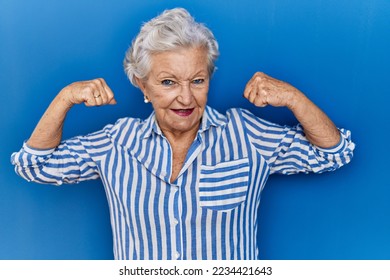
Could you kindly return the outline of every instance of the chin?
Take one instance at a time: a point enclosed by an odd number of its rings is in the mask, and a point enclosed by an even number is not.
[[[200,119],[198,119],[195,121],[188,119],[187,120],[179,121],[177,121],[171,124],[171,129],[174,131],[180,132],[182,133],[192,131],[196,129],[197,130],[198,130],[200,123]]]

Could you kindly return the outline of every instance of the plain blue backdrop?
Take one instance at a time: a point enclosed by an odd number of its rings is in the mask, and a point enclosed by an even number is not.
[[[128,82],[122,68],[124,53],[139,30],[140,25],[165,9],[180,6],[187,8],[198,21],[205,22],[213,31],[220,44],[221,56],[217,63],[218,69],[212,81],[208,103],[222,112],[231,107],[243,107],[266,119],[283,124],[295,124],[296,120],[286,108],[255,108],[241,96],[246,83],[256,71],[263,71],[274,77],[287,81],[300,89],[326,112],[338,126],[350,129],[357,146],[352,163],[335,172],[319,175],[271,176],[262,196],[259,224],[260,257],[264,259],[390,259],[390,200],[388,132],[389,128],[390,22],[390,0],[257,0],[207,1],[173,0],[155,1],[113,0],[107,1],[89,0],[45,1],[0,0],[0,132],[0,259],[113,259],[111,230],[105,194],[100,181],[57,187],[25,182],[15,174],[10,163],[10,154],[18,149],[29,136],[43,112],[59,90],[73,81],[104,77],[116,95],[118,105],[95,108],[88,108],[82,105],[73,108],[69,114],[64,129],[64,138],[95,131],[123,116],[146,117],[151,113],[151,105],[143,103],[142,94]]]

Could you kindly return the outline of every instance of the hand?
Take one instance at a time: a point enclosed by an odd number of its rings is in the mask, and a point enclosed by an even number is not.
[[[60,93],[63,99],[67,104],[70,107],[74,105],[83,103],[87,106],[99,106],[108,104],[112,105],[117,104],[113,93],[106,83],[104,79],[99,78],[93,80],[76,82],[69,85],[64,88]]]
[[[269,105],[278,107],[279,106],[285,106],[289,108],[303,127],[306,137],[312,144],[324,148],[334,147],[340,140],[340,134],[338,130],[331,120],[312,102],[301,92],[299,90],[287,83],[273,78],[263,73],[257,72],[247,84],[243,96],[256,106],[263,107]]]
[[[260,107],[264,107],[268,105],[278,107],[285,106],[291,109],[295,102],[296,97],[299,95],[303,95],[299,90],[287,83],[273,78],[261,72],[254,73],[254,75],[249,82],[248,82],[244,91],[244,97],[248,99],[252,103],[256,106]]]

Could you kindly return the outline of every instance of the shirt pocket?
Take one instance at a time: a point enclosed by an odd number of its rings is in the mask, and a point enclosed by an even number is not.
[[[222,162],[212,166],[206,165],[202,165],[201,170],[199,186],[199,202],[201,207],[219,211],[226,211],[235,208],[246,200],[249,181],[249,171],[250,167],[248,157],[236,160]]]

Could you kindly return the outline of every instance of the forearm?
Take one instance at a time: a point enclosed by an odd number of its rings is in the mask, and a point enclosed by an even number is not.
[[[63,126],[67,113],[73,105],[83,103],[87,106],[99,106],[109,104],[113,105],[117,103],[111,90],[103,79],[95,79],[93,80],[76,82],[69,85],[62,89],[52,102],[40,120],[27,143],[30,147],[40,149],[48,149],[57,147],[61,141]]]
[[[57,147],[61,141],[62,135],[63,126],[67,113],[71,107],[69,103],[65,98],[66,91],[61,91],[55,98],[51,103],[38,123],[33,132],[31,136],[27,142],[27,145],[33,148],[42,149],[48,149]]]
[[[291,105],[288,106],[293,113],[304,129],[305,135],[306,137],[312,144],[322,148],[329,148],[334,146],[338,144],[340,140],[340,132],[334,124],[327,115],[303,94],[297,90],[294,94]]]

